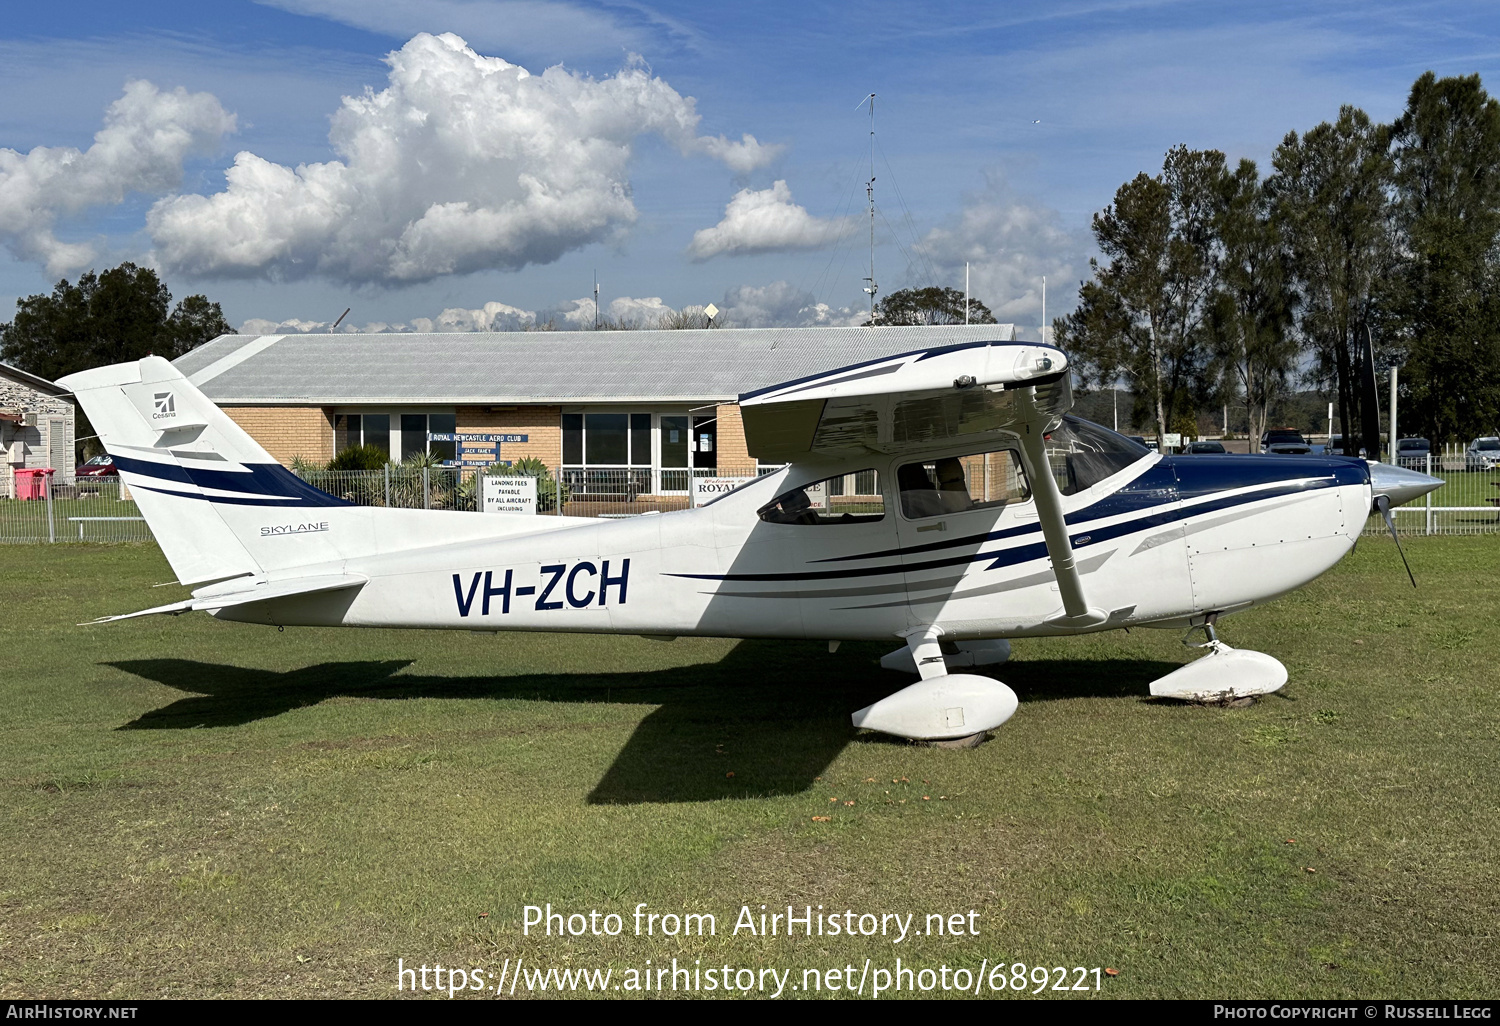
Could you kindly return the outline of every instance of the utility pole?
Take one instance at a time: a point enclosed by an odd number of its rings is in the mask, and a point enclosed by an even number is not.
[[[965,283],[965,311],[964,322],[967,326],[970,321],[970,264],[966,260]]]
[[[1046,277],[1042,276],[1042,296],[1041,331],[1043,344],[1047,343],[1046,297]]]
[[[599,328],[599,285],[597,279],[597,272],[594,270],[593,275],[594,323],[593,327],[596,332]]]
[[[870,93],[860,105],[868,103],[870,120],[869,143],[869,156],[870,176],[867,182],[867,194],[870,231],[869,238],[869,247],[870,275],[865,279],[869,284],[864,288],[869,298],[870,320],[872,327],[874,323],[874,308],[877,289],[874,258],[875,220],[876,214],[873,188],[875,179],[873,160],[873,150],[875,139],[875,93]]]

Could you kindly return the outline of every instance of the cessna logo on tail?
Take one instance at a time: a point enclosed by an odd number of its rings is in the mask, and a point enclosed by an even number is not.
[[[175,417],[175,402],[173,393],[169,392],[154,393],[155,411],[153,415],[153,419],[166,419]]]

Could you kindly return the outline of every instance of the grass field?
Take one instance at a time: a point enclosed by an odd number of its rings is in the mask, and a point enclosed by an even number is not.
[[[181,594],[155,547],[0,547],[4,650],[0,684],[0,997],[392,996],[398,961],[501,970],[506,958],[537,966],[626,969],[665,961],[787,970],[853,965],[979,968],[981,961],[1114,968],[1101,993],[1124,997],[1493,996],[1500,903],[1500,582],[1500,541],[1482,538],[1414,538],[1407,547],[1421,590],[1411,591],[1391,543],[1368,537],[1341,567],[1303,591],[1224,623],[1225,641],[1274,653],[1292,673],[1285,691],[1244,709],[1196,708],[1147,700],[1146,682],[1189,658],[1173,631],[1021,643],[998,674],[1022,696],[1020,712],[978,750],[938,750],[852,733],[848,712],[909,682],[877,668],[882,646],[717,641],[255,628],[193,615],[78,629],[76,621],[171,601]],[[730,933],[741,905],[905,914],[976,912],[977,936],[771,938]],[[522,906],[548,902],[556,909],[626,915],[621,937],[523,937]],[[639,901],[655,912],[714,912],[716,937],[633,937],[629,915]]]

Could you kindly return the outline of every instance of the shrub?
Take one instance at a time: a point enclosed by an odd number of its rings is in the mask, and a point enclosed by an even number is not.
[[[384,450],[372,445],[363,445],[344,449],[327,464],[325,469],[335,471],[382,470],[389,461],[389,456]]]

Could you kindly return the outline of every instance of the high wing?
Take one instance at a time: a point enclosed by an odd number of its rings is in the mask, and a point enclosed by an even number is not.
[[[1080,628],[1108,620],[1108,611],[1091,607],[1085,596],[1066,525],[1061,494],[1045,453],[1044,437],[1072,405],[1068,356],[1052,345],[1018,342],[978,342],[936,347],[867,362],[741,395],[740,404],[749,452],[763,462],[793,461],[813,455],[840,456],[868,450],[888,454],[913,453],[1002,433],[1017,438],[1065,612],[1051,622]]]
[[[891,454],[933,448],[958,439],[1001,431],[1018,432],[1023,424],[1039,420],[1049,422],[1072,407],[1067,356],[1057,348],[1039,343],[981,342],[936,347],[870,361],[741,395],[740,405],[749,453],[764,463],[788,462],[814,455],[839,456],[868,450]]]

